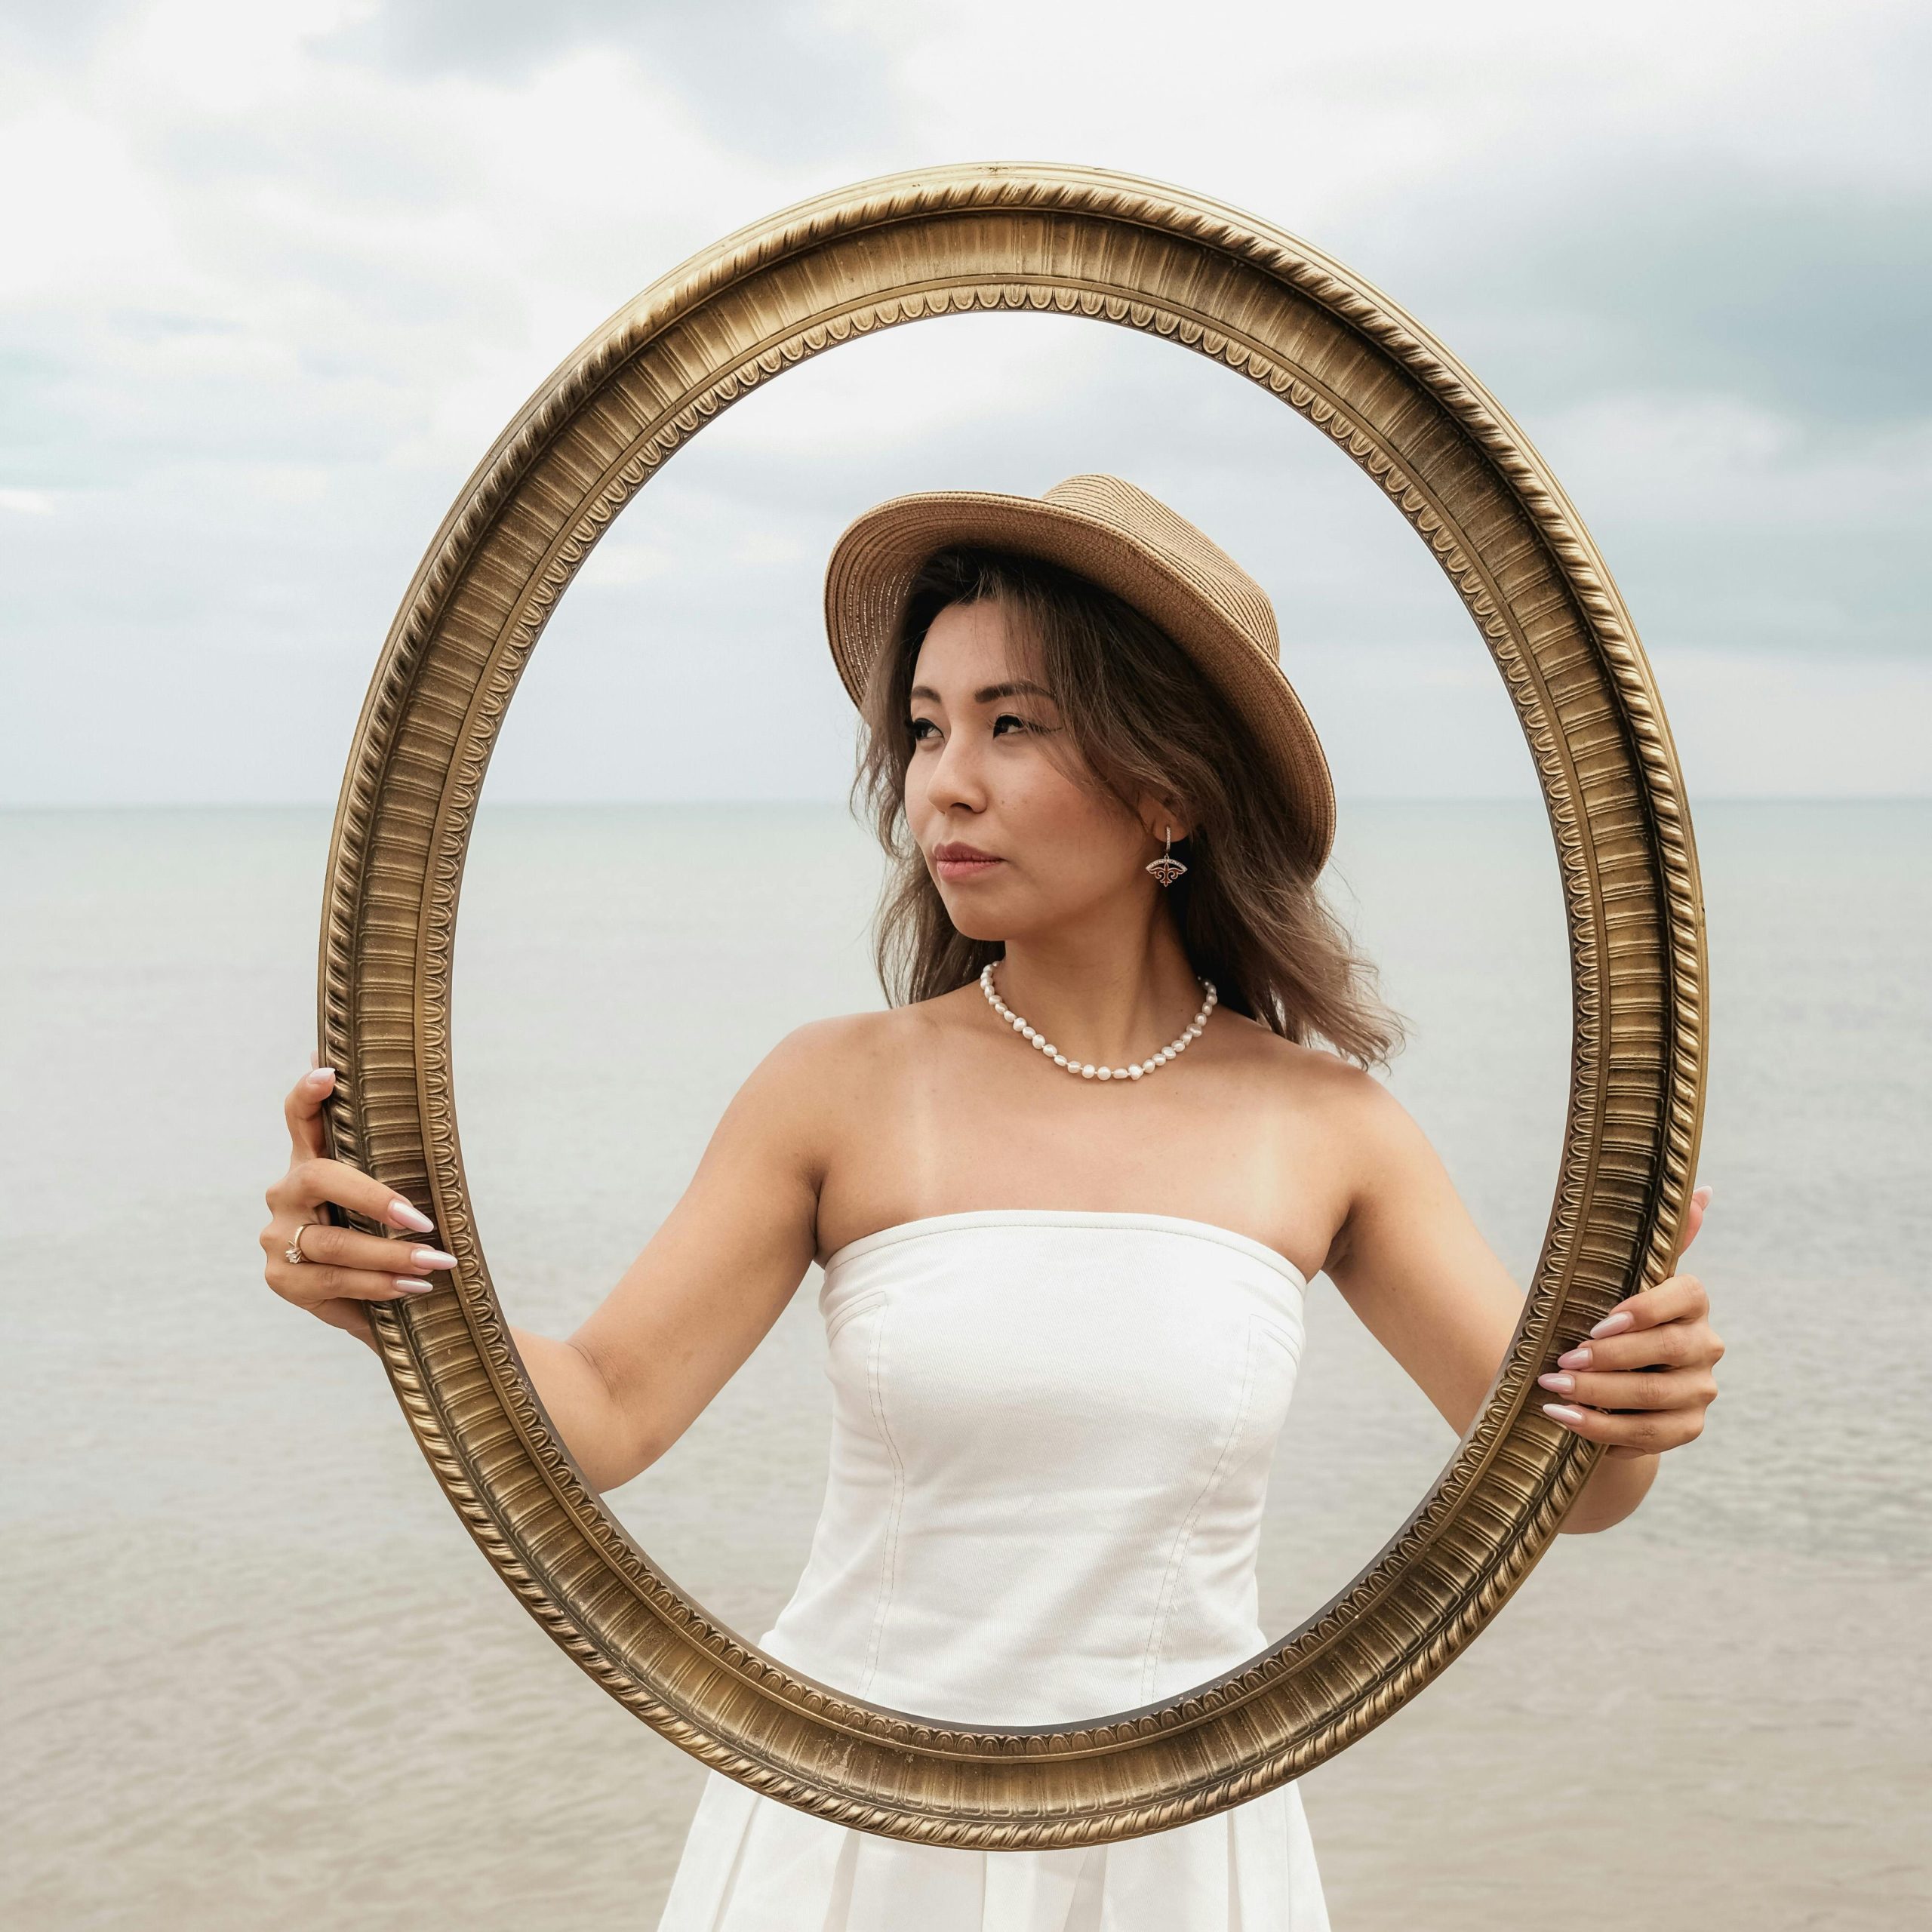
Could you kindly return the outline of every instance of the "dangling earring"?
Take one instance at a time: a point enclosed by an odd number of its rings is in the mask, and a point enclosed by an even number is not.
[[[1162,856],[1147,863],[1146,868],[1164,888],[1169,887],[1189,869],[1185,864],[1173,857],[1171,852],[1171,826],[1166,829],[1166,850]]]

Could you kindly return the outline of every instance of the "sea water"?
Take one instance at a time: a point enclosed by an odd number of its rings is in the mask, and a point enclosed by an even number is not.
[[[327,811],[216,809],[0,814],[5,1105],[0,1155],[5,1376],[0,1917],[15,1932],[652,1927],[702,1773],[573,1667],[498,1581],[432,1482],[373,1355],[274,1297],[262,1281],[263,1192],[288,1158],[281,1097],[309,1062]],[[1468,1654],[1391,1721],[1303,1783],[1337,1926],[1893,1929],[1926,1915],[1929,1721],[1927,1164],[1932,806],[1735,802],[1697,811],[1711,946],[1711,1072],[1700,1173],[1715,1198],[1693,1256],[1729,1349],[1706,1435],[1668,1459],[1641,1512],[1607,1535],[1562,1538]],[[881,1004],[868,950],[879,857],[838,806],[485,808],[466,866],[457,949],[454,1056],[464,1161],[491,1274],[515,1323],[567,1334],[617,1280],[686,1183],[719,1111],[764,1051],[809,1017]],[[1570,988],[1552,842],[1536,804],[1344,802],[1331,888],[1413,1031],[1389,1080],[1426,1130],[1497,1253],[1527,1279],[1547,1222],[1567,1095]],[[813,1269],[766,1341],[679,1444],[610,1503],[657,1562],[733,1628],[761,1630],[796,1582],[824,1481],[826,1414]],[[1294,1414],[1276,1466],[1263,1558],[1263,1622],[1284,1634],[1375,1555],[1454,1447],[1452,1434],[1318,1278]]]

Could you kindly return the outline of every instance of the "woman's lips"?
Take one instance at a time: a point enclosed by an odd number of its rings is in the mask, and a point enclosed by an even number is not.
[[[937,877],[947,881],[961,881],[980,878],[990,872],[1004,861],[996,857],[941,856],[936,853],[932,866]]]

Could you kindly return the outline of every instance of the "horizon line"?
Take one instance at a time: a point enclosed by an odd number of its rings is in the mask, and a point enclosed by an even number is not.
[[[743,809],[809,807],[848,808],[844,799],[816,794],[783,797],[613,798],[522,798],[487,801],[494,810]],[[224,811],[334,812],[338,806],[334,801],[217,798],[54,801],[0,801],[0,814],[103,811]],[[1692,804],[1920,804],[1932,802],[1932,789],[1917,792],[1709,792]],[[1438,805],[1510,804],[1543,806],[1540,794],[1514,792],[1507,793],[1337,792],[1337,804]]]

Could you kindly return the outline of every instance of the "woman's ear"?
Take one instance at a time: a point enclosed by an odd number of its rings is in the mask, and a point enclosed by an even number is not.
[[[1170,827],[1174,840],[1179,840],[1188,836],[1192,825],[1180,802],[1173,798],[1149,794],[1143,797],[1140,816],[1144,827],[1155,841],[1164,844]]]

